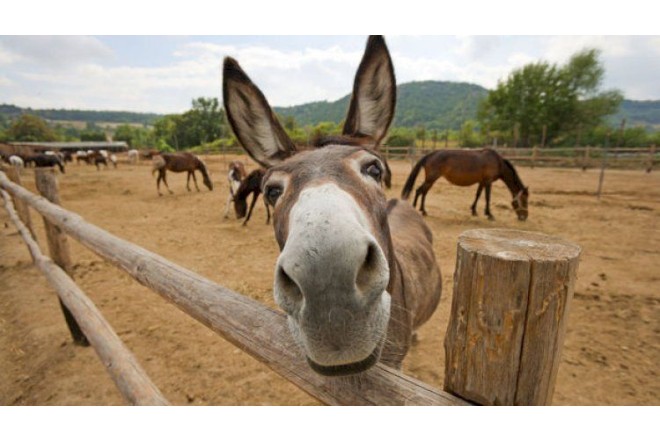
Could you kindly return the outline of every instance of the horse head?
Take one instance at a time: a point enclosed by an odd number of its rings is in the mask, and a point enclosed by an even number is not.
[[[529,191],[528,187],[524,187],[524,188],[520,190],[512,200],[512,206],[517,216],[519,221],[525,221],[528,216],[528,203]]]

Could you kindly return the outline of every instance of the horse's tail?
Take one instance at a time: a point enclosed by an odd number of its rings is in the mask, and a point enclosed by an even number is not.
[[[161,156],[157,155],[152,157],[152,176],[166,165],[165,159]]]
[[[413,188],[416,179],[422,167],[425,164],[429,157],[433,152],[428,154],[423,157],[416,163],[411,172],[405,183],[401,196],[404,200],[408,199]]]

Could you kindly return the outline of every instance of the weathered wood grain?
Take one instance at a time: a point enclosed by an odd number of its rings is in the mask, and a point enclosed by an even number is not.
[[[362,374],[351,377],[324,377],[313,372],[298,349],[289,332],[284,314],[269,308],[258,302],[216,284],[151,252],[119,238],[83,220],[81,216],[70,212],[9,182],[0,174],[0,186],[26,202],[51,222],[103,258],[124,270],[140,283],[150,288],[211,329],[323,403],[337,405],[465,405],[467,402],[448,393],[433,388],[417,380],[379,364]]]
[[[56,291],[59,298],[76,318],[108,372],[122,394],[129,403],[139,405],[168,405],[169,403],[148,377],[133,355],[123,343],[95,306],[65,272],[50,259],[42,254],[38,245],[15,213],[9,196],[5,191],[1,191],[7,211],[26,244],[35,264],[44,275]]]
[[[561,239],[540,234],[515,230],[489,229],[468,231],[459,236],[452,308],[446,339],[445,390],[479,404],[510,405],[550,404],[560,359],[567,319],[569,302],[572,298],[580,251],[579,247]]]
[[[17,198],[12,201],[18,214],[19,218],[29,231],[32,237],[32,238],[36,240],[36,236],[33,228],[29,208],[25,202]],[[18,185],[22,186],[22,182],[20,174],[17,168],[13,167],[7,167],[2,169],[4,170],[10,180]]]
[[[54,263],[60,266],[69,277],[73,278],[72,263],[67,237],[58,226],[44,218],[44,223],[50,256]],[[37,189],[46,199],[55,204],[60,204],[58,184],[52,169],[35,168],[35,180]],[[80,327],[75,318],[60,299],[60,306],[64,315],[67,326],[72,336],[74,343],[81,346],[89,346],[89,342]]]

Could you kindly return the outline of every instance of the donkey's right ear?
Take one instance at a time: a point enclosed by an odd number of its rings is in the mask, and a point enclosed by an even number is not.
[[[263,94],[244,72],[236,60],[227,56],[224,61],[223,72],[223,101],[228,120],[239,142],[252,158],[261,165],[267,168],[271,167],[279,163],[296,152],[295,146],[278,121]]]

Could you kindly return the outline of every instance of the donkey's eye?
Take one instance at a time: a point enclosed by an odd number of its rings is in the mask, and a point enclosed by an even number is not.
[[[362,172],[366,175],[370,176],[378,182],[381,182],[383,172],[380,164],[376,161],[367,164],[362,167]]]
[[[265,197],[267,201],[270,205],[274,206],[276,202],[281,195],[283,191],[282,187],[275,185],[271,186],[266,187],[265,192]]]

